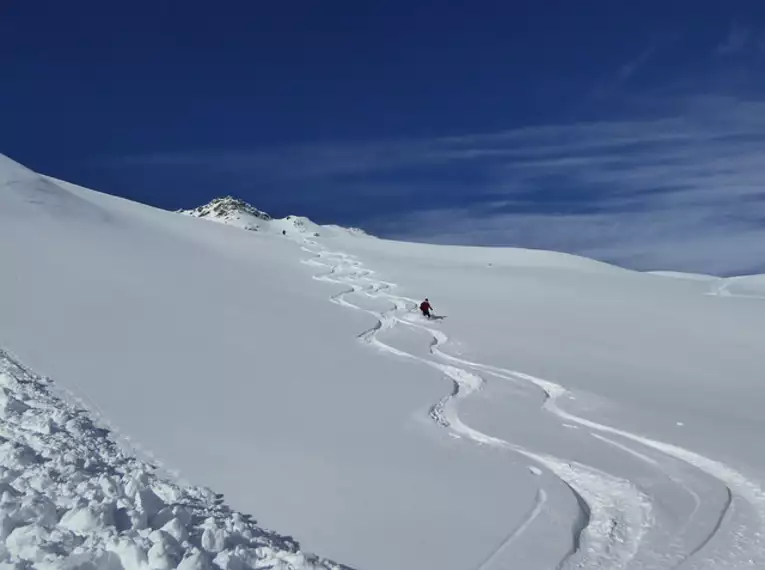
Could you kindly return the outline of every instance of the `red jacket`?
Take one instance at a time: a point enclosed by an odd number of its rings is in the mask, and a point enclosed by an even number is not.
[[[428,301],[423,301],[420,306],[421,311],[427,311],[432,310],[432,308]]]

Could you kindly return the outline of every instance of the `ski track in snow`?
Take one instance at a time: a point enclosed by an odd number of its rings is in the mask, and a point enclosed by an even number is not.
[[[712,296],[727,297],[731,297],[735,295],[729,289],[731,285],[733,285],[738,278],[736,277],[731,278],[721,278],[714,281],[713,282],[711,290],[707,294]]]
[[[547,496],[544,490],[540,489],[535,496],[535,502],[531,511],[525,516],[523,521],[517,528],[513,529],[506,539],[475,569],[478,570],[489,570],[494,567],[497,561],[501,560],[507,549],[512,544],[516,537],[520,536],[536,519],[540,514],[547,500]]]
[[[276,570],[351,570],[300,551],[292,539],[258,527],[250,516],[231,510],[220,496],[205,488],[182,485],[159,477],[152,466],[128,454],[112,438],[109,431],[96,425],[90,412],[69,402],[75,398],[57,396],[64,393],[49,380],[31,373],[9,354],[0,349],[0,546],[0,567],[7,569],[75,570],[161,570],[175,568],[186,570],[270,568]]]
[[[733,293],[730,289],[736,282],[740,281],[744,278],[740,276],[738,277],[721,278],[712,282],[711,288],[705,295],[721,297],[747,299],[757,299],[764,300],[765,296],[761,295],[741,293]]]
[[[450,339],[441,331],[427,326],[410,315],[420,302],[391,293],[396,284],[376,279],[373,272],[345,253],[326,250],[314,241],[305,240],[303,250],[314,256],[303,263],[327,270],[313,279],[349,287],[329,299],[336,304],[371,314],[378,319],[375,326],[359,335],[360,339],[384,352],[415,361],[441,371],[453,384],[452,390],[430,408],[430,418],[438,425],[448,429],[454,437],[468,439],[483,445],[517,453],[544,467],[566,485],[580,505],[580,515],[572,524],[572,547],[557,566],[558,570],[581,569],[714,569],[765,568],[765,494],[759,485],[727,465],[681,447],[592,421],[563,410],[557,402],[571,393],[560,384],[515,371],[458,358],[441,350]],[[460,421],[457,402],[482,389],[487,375],[540,391],[543,398],[541,409],[559,419],[562,427],[575,428],[628,457],[653,473],[650,483],[637,484],[597,468],[528,449],[474,429]],[[547,500],[549,493],[540,488],[531,512],[475,570],[490,570],[508,567],[515,559],[525,532],[544,517],[555,518],[554,505]],[[431,335],[430,358],[406,352],[381,341],[378,334],[402,325],[421,330]],[[690,514],[668,514],[660,499],[676,495],[679,490],[694,503]],[[347,297],[356,294],[390,301],[393,305],[385,311],[375,311],[352,303]],[[533,473],[542,474],[536,467],[530,467]]]

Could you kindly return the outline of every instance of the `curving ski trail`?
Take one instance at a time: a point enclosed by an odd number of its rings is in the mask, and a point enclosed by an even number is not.
[[[440,348],[449,340],[442,332],[401,318],[401,323],[428,331],[434,338],[430,351],[444,360],[483,372],[496,377],[516,382],[526,382],[540,389],[544,399],[542,408],[564,421],[589,429],[594,432],[614,435],[658,452],[674,460],[682,462],[719,481],[723,489],[724,498],[722,508],[710,517],[713,522],[709,531],[689,552],[674,555],[678,559],[667,568],[685,567],[707,548],[723,529],[734,548],[726,553],[717,552],[710,556],[714,561],[710,568],[721,567],[716,565],[727,564],[737,569],[743,560],[747,567],[765,567],[765,493],[760,486],[729,466],[678,446],[649,438],[584,418],[563,410],[557,401],[571,393],[559,384],[524,373],[470,361],[444,353]],[[676,477],[667,476],[692,495],[696,504],[691,519],[699,509],[699,496]],[[623,444],[619,444],[624,451],[634,456],[642,454]],[[738,511],[733,508],[735,496],[746,508]],[[690,518],[680,530],[685,531],[690,522]],[[705,567],[706,562],[699,560],[700,567]]]
[[[710,290],[705,293],[706,295],[711,296],[742,299],[757,299],[761,300],[765,299],[765,296],[761,295],[733,292],[730,288],[738,282],[741,282],[744,277],[740,276],[735,277],[725,277],[716,279],[712,282]]]
[[[313,276],[316,280],[345,285],[349,288],[329,298],[334,303],[365,312],[378,318],[375,326],[358,336],[361,340],[387,353],[416,361],[438,370],[453,382],[453,390],[432,407],[430,414],[437,424],[450,429],[454,434],[494,448],[515,452],[544,467],[558,478],[571,492],[580,508],[580,514],[572,523],[572,546],[569,552],[558,564],[559,569],[590,567],[615,569],[626,568],[637,553],[646,529],[652,525],[651,505],[646,496],[630,482],[585,465],[545,454],[535,453],[520,446],[478,431],[462,422],[457,411],[457,402],[480,390],[484,383],[484,379],[464,368],[443,363],[403,351],[380,340],[378,334],[404,322],[398,315],[403,311],[409,311],[413,300],[384,293],[380,293],[394,303],[390,309],[379,312],[350,303],[345,297],[355,293],[373,296],[371,291],[391,288],[394,284],[382,283],[361,285],[373,272],[361,268],[361,264],[353,260],[346,254],[302,248],[307,252],[316,255],[315,259],[303,260],[308,265],[329,269],[326,273]],[[533,522],[527,520],[513,536],[513,540],[519,537]],[[432,352],[440,342],[448,340],[443,334],[431,346]],[[496,555],[507,550],[506,546],[495,551]],[[533,519],[537,519],[540,513],[533,512]]]
[[[413,320],[408,313],[418,305],[416,300],[392,294],[395,284],[374,279],[374,273],[346,254],[304,249],[318,258],[305,263],[330,270],[314,279],[347,285],[349,289],[333,297],[333,302],[371,314],[378,318],[376,326],[360,335],[362,340],[388,353],[415,360],[439,370],[453,382],[453,389],[431,408],[430,415],[435,422],[458,436],[486,445],[518,453],[545,467],[567,484],[581,505],[582,519],[575,527],[573,552],[560,563],[559,568],[629,568],[634,563],[636,568],[765,568],[765,495],[760,486],[730,466],[678,446],[639,435],[578,416],[562,409],[558,401],[571,393],[559,384],[520,372],[455,357],[441,350],[449,339],[444,333]],[[557,417],[565,427],[577,427],[656,472],[656,485],[674,485],[691,498],[694,506],[671,537],[661,537],[666,531],[655,527],[649,496],[627,480],[604,473],[596,469],[524,449],[517,445],[473,429],[459,419],[457,402],[483,388],[485,381],[478,373],[536,388],[542,397],[542,410]],[[430,353],[434,360],[408,353],[382,342],[377,335],[399,324],[423,330],[431,336]],[[391,309],[379,312],[360,307],[344,298],[352,293],[390,300]],[[709,481],[717,482],[719,499],[708,498]],[[509,547],[503,543],[483,564],[494,564],[496,555]],[[532,522],[527,520],[512,537],[520,536]],[[648,532],[649,542],[641,548],[641,543]]]

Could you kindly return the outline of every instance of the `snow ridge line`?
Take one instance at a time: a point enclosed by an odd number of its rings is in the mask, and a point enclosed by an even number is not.
[[[372,271],[361,268],[361,263],[353,260],[345,253],[322,250],[316,251],[303,246],[303,251],[312,254],[315,258],[303,260],[304,264],[329,269],[326,273],[313,276],[315,280],[350,286],[350,289],[332,296],[330,300],[340,305],[363,311],[377,318],[378,322],[373,328],[359,335],[362,340],[388,353],[417,361],[439,370],[454,382],[454,390],[431,408],[431,416],[437,424],[450,429],[456,434],[485,445],[518,453],[545,467],[563,482],[575,496],[581,512],[574,524],[571,550],[558,564],[558,570],[573,568],[606,568],[615,570],[627,567],[636,554],[647,527],[653,523],[650,502],[633,484],[588,466],[529,451],[522,447],[477,431],[462,423],[457,412],[457,400],[468,396],[481,388],[485,380],[463,368],[447,365],[402,351],[384,343],[377,338],[378,333],[399,323],[417,326],[400,318],[397,313],[408,309],[407,303],[417,306],[414,300],[382,292],[383,296],[393,301],[394,307],[381,313],[355,305],[344,298],[347,294],[358,293],[374,297],[369,284],[365,287],[358,284],[361,279],[372,281],[368,276],[373,275]],[[444,334],[425,327],[419,327],[432,333],[431,353],[439,352],[438,345],[449,340]],[[523,525],[521,531],[512,537],[517,538],[530,525]],[[306,239],[306,245],[317,247],[315,242]],[[389,289],[396,285],[385,282]],[[507,550],[505,545],[498,550]]]
[[[301,552],[294,539],[258,527],[251,517],[228,508],[220,496],[203,487],[183,486],[158,476],[153,467],[127,453],[113,438],[109,430],[96,425],[88,411],[59,397],[52,381],[34,374],[10,354],[0,348],[0,567],[20,569],[33,567],[43,570],[82,568],[98,568],[128,570],[192,570],[276,568],[283,570],[351,570],[343,566]]]

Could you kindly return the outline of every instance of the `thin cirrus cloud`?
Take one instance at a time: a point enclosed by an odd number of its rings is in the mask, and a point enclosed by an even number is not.
[[[599,81],[585,100],[590,102],[605,99],[619,90],[636,76],[663,50],[679,40],[681,33],[666,33],[655,36],[636,56],[622,64],[616,71],[608,74]]]
[[[391,223],[378,222],[384,233],[400,238],[443,243],[467,243],[487,245],[508,245],[563,250],[640,269],[670,269],[732,275],[765,270],[765,104],[719,98],[701,103],[696,111],[682,117],[651,121],[591,124],[552,128],[523,135],[495,165],[494,202],[410,213]],[[497,157],[497,149],[486,149]]]
[[[753,36],[751,30],[736,25],[732,27],[728,35],[723,42],[718,45],[716,52],[719,55],[733,55],[744,51],[748,46]]]
[[[765,102],[707,96],[687,101],[682,111],[651,120],[611,121],[529,127],[498,132],[411,140],[307,145],[256,152],[216,152],[135,157],[130,161],[158,166],[179,165],[251,176],[298,195],[310,215],[313,203],[326,202],[328,196],[351,207],[344,218],[384,237],[441,243],[520,246],[567,251],[639,269],[670,269],[728,275],[765,270]]]
[[[724,38],[717,46],[715,50],[715,54],[720,57],[730,58],[748,54],[759,56],[765,55],[765,31],[751,27],[744,26],[740,21],[733,23]]]

